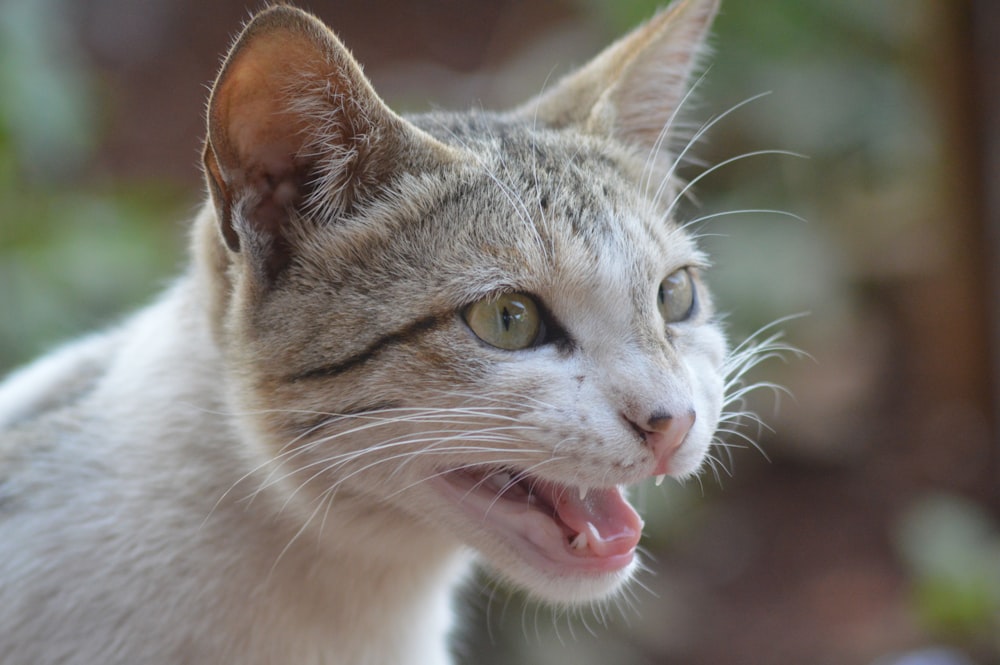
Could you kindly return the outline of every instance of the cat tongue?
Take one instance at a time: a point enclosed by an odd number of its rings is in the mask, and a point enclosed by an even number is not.
[[[628,502],[618,488],[591,489],[581,498],[575,488],[545,483],[538,483],[532,485],[532,491],[537,494],[543,494],[554,508],[558,517],[565,525],[578,534],[585,534],[587,545],[594,556],[605,557],[626,554],[634,550],[640,540],[643,523],[639,515]]]

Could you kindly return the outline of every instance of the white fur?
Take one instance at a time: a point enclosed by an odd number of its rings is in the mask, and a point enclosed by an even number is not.
[[[189,305],[190,278],[116,331],[43,360],[16,375],[2,388],[6,394],[54,392],[81,358],[92,359],[101,346],[109,369],[87,401],[52,416],[70,427],[57,452],[28,432],[26,445],[40,448],[32,466],[0,485],[0,580],[0,661],[7,665],[147,663],[400,663],[433,664],[450,662],[442,639],[452,623],[451,591],[466,569],[466,557],[451,543],[442,551],[437,537],[399,542],[370,506],[341,506],[342,525],[361,518],[369,524],[363,548],[344,533],[342,547],[330,552],[309,538],[290,543],[298,526],[263,501],[240,501],[246,494],[231,493],[215,504],[250,468],[225,414],[232,413],[218,389],[222,364],[207,336],[205,320]],[[18,466],[17,453],[5,462]]]

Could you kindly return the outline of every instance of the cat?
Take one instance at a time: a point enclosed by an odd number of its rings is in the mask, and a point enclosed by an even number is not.
[[[190,267],[158,300],[111,330],[81,339],[12,374],[0,388],[0,658],[5,665],[191,663],[449,663],[454,591],[476,562],[540,599],[562,605],[612,598],[635,575],[643,523],[624,490],[640,482],[695,476],[706,462],[728,398],[733,358],[704,280],[709,261],[674,213],[681,187],[675,173],[676,118],[689,91],[719,0],[678,0],[535,98],[507,112],[431,113],[401,117],[385,106],[339,39],[313,15],[287,5],[269,6],[250,20],[232,47],[210,93],[204,154],[208,199],[193,223]]]

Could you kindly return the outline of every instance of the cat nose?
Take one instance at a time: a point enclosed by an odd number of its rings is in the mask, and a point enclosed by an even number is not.
[[[653,414],[640,424],[630,420],[629,421],[639,434],[643,443],[653,454],[655,465],[650,475],[657,476],[670,473],[670,462],[676,451],[680,448],[694,424],[697,415],[691,410],[686,413],[679,415],[660,413]]]

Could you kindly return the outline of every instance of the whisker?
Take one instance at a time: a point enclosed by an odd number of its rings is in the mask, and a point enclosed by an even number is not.
[[[413,443],[407,439],[411,434],[401,435],[358,450],[354,450],[327,457],[299,468],[276,479],[272,480],[279,467],[278,463],[287,463],[300,455],[304,455],[345,435],[345,433],[337,433],[330,436],[319,439],[297,449],[272,458],[265,464],[273,465],[272,469],[259,485],[257,490],[250,495],[250,500],[265,489],[281,482],[298,471],[309,468],[319,463],[328,463],[335,461],[342,463],[347,463],[365,455]],[[425,437],[437,434],[453,434],[453,430],[423,431]]]
[[[447,469],[438,471],[430,475],[413,482],[390,495],[390,497],[394,496],[415,486],[456,471],[477,468],[483,466],[483,462],[461,464],[463,465],[452,466]],[[531,461],[531,458],[515,457],[510,458],[501,458],[491,459],[490,464],[494,464],[500,466],[512,465]],[[527,453],[540,453],[544,451],[524,451]],[[509,452],[523,452],[521,451],[506,451]],[[557,458],[552,458],[553,462]]]
[[[448,454],[459,452],[472,452],[487,453],[500,452],[507,453],[512,451],[507,449],[478,446],[450,446],[445,450],[437,450],[436,446],[443,445],[455,440],[476,441],[478,434],[462,433],[447,437],[427,436],[399,441],[384,447],[374,447],[355,452],[345,459],[340,455],[315,461],[290,471],[276,481],[272,481],[269,485],[299,474],[306,470],[317,466],[321,467],[318,471],[303,481],[293,493],[294,494],[319,477],[373,452],[384,453],[386,448],[394,448],[398,446],[409,446],[430,442],[428,446],[378,459],[365,465],[338,480],[337,484],[341,484],[350,478],[380,464],[415,455]],[[261,487],[253,494],[255,495],[267,487]],[[493,437],[482,440],[496,441]],[[284,502],[286,506],[291,497]]]
[[[640,179],[640,186],[644,194],[648,196],[650,186],[655,169],[656,159],[662,149],[664,142],[673,131],[675,121],[681,111],[692,97],[696,90],[706,79],[711,68],[709,66],[689,88],[680,101],[672,111],[658,134],[656,139],[647,156]]]
[[[498,491],[495,497],[488,507],[486,513],[488,515],[494,506],[502,497],[502,495],[523,480],[526,479],[530,480],[530,476],[534,470],[546,464],[562,460],[565,457],[552,457],[548,459],[540,461],[525,469],[520,471],[515,475]],[[529,488],[529,496],[531,491]]]
[[[742,447],[750,447],[756,450],[770,463],[770,458],[757,440],[763,430],[772,431],[757,414],[743,407],[749,395],[761,390],[772,391],[776,404],[781,395],[790,395],[789,391],[779,384],[769,381],[744,382],[747,374],[762,363],[774,359],[787,361],[789,355],[799,357],[808,355],[783,341],[783,333],[775,328],[786,322],[804,316],[800,314],[780,318],[759,328],[730,350],[723,364],[724,388],[723,411],[720,415],[710,449],[726,455],[729,461],[729,467],[715,453],[706,454],[706,461],[717,482],[721,484],[720,468],[731,478],[732,472],[730,467],[734,464],[732,450]],[[752,436],[744,431],[747,423],[757,426],[757,437]],[[726,444],[719,436],[735,437],[741,444]]]
[[[805,155],[785,150],[769,149],[749,152],[726,159],[704,170],[685,184],[685,186],[674,197],[664,214],[664,218],[669,218],[679,201],[699,182],[709,175],[722,168],[730,164],[746,159],[759,156],[772,155],[788,156],[806,159]]]
[[[766,92],[755,95],[736,104],[703,124],[688,141],[682,150],[678,153],[653,196],[652,201],[654,206],[658,206],[660,198],[666,186],[674,177],[679,166],[693,147],[708,131],[722,120],[737,110],[770,94],[770,92]]]
[[[766,215],[788,217],[803,223],[808,223],[807,219],[797,214],[788,211],[772,209],[739,209],[735,210],[724,211],[703,215],[687,221],[679,229],[686,231],[691,227],[713,219],[730,216],[739,215]],[[700,238],[709,236],[703,234],[696,237]]]

